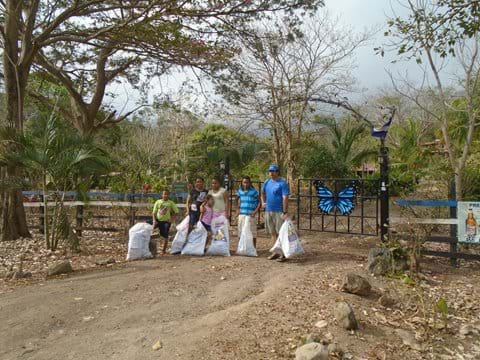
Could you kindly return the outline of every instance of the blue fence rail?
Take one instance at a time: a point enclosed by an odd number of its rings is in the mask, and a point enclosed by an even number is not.
[[[452,207],[456,208],[457,206],[457,201],[455,200],[397,200],[395,203],[400,206],[413,206],[434,207]]]

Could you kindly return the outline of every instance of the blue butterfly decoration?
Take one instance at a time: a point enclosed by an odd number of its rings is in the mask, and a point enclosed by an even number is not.
[[[357,191],[355,182],[350,183],[350,184],[337,193],[332,192],[329,188],[325,186],[323,182],[318,180],[314,182],[317,191],[318,201],[318,208],[322,213],[327,214],[331,213],[336,207],[339,212],[343,215],[348,215],[354,210],[355,204],[356,191]]]

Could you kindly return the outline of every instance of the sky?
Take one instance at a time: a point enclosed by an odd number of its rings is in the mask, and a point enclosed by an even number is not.
[[[421,75],[421,70],[414,60],[409,62],[403,61],[392,64],[395,54],[387,52],[384,57],[375,54],[374,48],[383,44],[387,41],[383,34],[386,29],[387,17],[392,15],[392,7],[399,16],[405,14],[406,10],[399,6],[396,0],[325,0],[325,9],[333,16],[338,16],[343,24],[347,25],[360,32],[366,29],[373,29],[377,30],[368,45],[357,50],[356,55],[357,67],[353,70],[353,74],[357,80],[357,93],[348,98],[358,102],[371,94],[378,93],[379,89],[392,86],[387,70],[396,76],[404,76],[408,74],[409,79],[419,79]],[[126,85],[116,85],[111,90],[119,96],[111,103],[117,109],[127,111],[135,107],[135,103],[138,98],[134,91]],[[152,82],[153,86],[152,94],[171,93],[178,91],[179,85],[188,78],[184,73],[177,73]],[[192,76],[192,82],[196,81]]]
[[[418,65],[415,61],[402,61],[392,64],[395,54],[387,52],[384,57],[375,54],[374,48],[383,45],[387,40],[383,33],[387,28],[386,24],[388,17],[393,15],[393,11],[399,15],[404,15],[406,11],[399,6],[396,0],[325,0],[326,7],[333,15],[337,15],[341,17],[342,22],[351,26],[358,31],[375,28],[377,31],[368,45],[359,49],[356,54],[357,67],[353,72],[360,86],[369,92],[373,92],[384,86],[390,86],[391,82],[387,70],[392,72],[393,74],[404,75],[408,73],[408,76],[414,78],[421,76],[421,71]]]

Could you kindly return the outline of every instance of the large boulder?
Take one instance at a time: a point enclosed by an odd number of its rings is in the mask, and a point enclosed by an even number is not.
[[[358,324],[353,310],[351,306],[344,302],[338,302],[334,308],[334,316],[340,326],[347,330],[353,330],[358,329]]]
[[[70,261],[66,260],[52,265],[48,268],[47,276],[53,276],[63,274],[74,272]]]
[[[295,356],[295,360],[328,360],[329,356],[328,347],[320,343],[312,342],[313,343],[308,343],[296,349]]]
[[[370,249],[368,256],[368,271],[376,276],[380,276],[385,275],[389,273],[400,273],[408,269],[408,263],[407,259],[403,256],[394,255],[392,252],[385,248],[378,247]]]
[[[354,294],[362,296],[366,296],[370,294],[371,290],[371,286],[369,282],[363,277],[359,275],[352,273],[348,273],[345,277],[343,281],[342,288],[343,291]]]

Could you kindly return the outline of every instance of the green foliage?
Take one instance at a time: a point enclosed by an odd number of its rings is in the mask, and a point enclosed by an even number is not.
[[[301,148],[301,172],[304,177],[320,178],[333,177],[348,177],[354,175],[354,168],[362,163],[362,162],[376,157],[377,151],[369,143],[362,144],[363,139],[368,135],[364,124],[359,124],[348,118],[341,121],[331,118],[317,118],[315,122],[319,129],[320,134],[313,138],[308,138],[303,144]]]
[[[265,160],[268,159],[266,145],[260,142],[257,142],[255,136],[250,135],[250,138],[233,130],[233,129],[221,124],[208,124],[207,126],[194,132],[189,139],[190,143],[188,151],[188,172],[190,179],[197,175],[201,175],[210,179],[216,176],[222,176],[224,171],[221,167],[221,162],[225,165],[229,164],[231,174],[235,177],[241,177],[246,170],[256,179],[260,173],[265,173],[265,168],[261,169],[265,164]]]
[[[67,212],[63,205],[64,196],[57,193],[69,190],[76,190],[84,195],[94,175],[104,173],[108,168],[109,164],[108,157],[94,142],[92,138],[86,138],[81,136],[52,114],[48,117],[41,116],[33,121],[23,134],[10,134],[9,141],[15,144],[16,151],[6,154],[2,151],[2,159],[14,164],[25,171],[31,179],[35,179],[33,184],[42,188],[45,199],[54,201],[53,213],[50,213],[48,206],[45,206],[45,222],[44,235],[47,248],[56,249],[59,239],[67,240],[73,249],[78,250],[78,239],[70,225]],[[55,195],[48,196],[49,189],[55,191]]]

